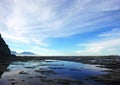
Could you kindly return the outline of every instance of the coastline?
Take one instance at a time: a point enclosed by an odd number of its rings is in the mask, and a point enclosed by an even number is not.
[[[105,71],[109,73],[103,75],[97,76],[92,76],[90,77],[96,81],[102,82],[110,85],[116,84],[120,84],[120,57],[118,56],[100,56],[102,57],[98,56],[90,56],[92,57],[88,56],[66,56],[68,57],[64,56],[58,56],[60,57],[56,56],[41,56],[37,57],[33,56],[21,56],[23,57],[17,56],[14,56],[10,57],[6,60],[12,61],[10,62],[15,61],[22,61],[37,60],[56,60],[71,61],[86,64],[98,65],[100,68],[108,68],[109,70]]]

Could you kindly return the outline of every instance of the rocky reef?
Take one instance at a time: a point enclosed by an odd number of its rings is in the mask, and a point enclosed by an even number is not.
[[[1,33],[0,36],[0,57],[6,57],[11,56],[11,54],[10,50],[8,46],[1,36]]]

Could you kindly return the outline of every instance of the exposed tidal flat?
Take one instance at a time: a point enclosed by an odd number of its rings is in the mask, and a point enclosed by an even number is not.
[[[120,57],[118,56],[76,56],[42,56],[38,57],[13,57],[9,59],[3,60],[1,58],[0,63],[0,74],[1,78],[0,79],[0,85],[120,85]]]

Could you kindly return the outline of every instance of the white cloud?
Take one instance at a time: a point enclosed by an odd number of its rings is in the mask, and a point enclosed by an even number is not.
[[[104,11],[110,11],[119,9],[120,7],[118,3],[120,3],[120,1],[118,0],[109,0],[111,1],[105,0],[96,1],[90,0],[59,0],[61,1],[55,0],[52,1],[48,0],[10,0],[12,1],[7,0],[3,0],[1,1],[0,2],[0,14],[1,12],[0,19],[0,31],[5,39],[7,40],[11,40],[12,42],[16,42],[28,44],[35,43],[40,46],[48,46],[48,42],[46,42],[44,41],[48,38],[52,38],[65,37],[73,35],[78,33],[82,33],[94,31],[94,30],[99,29],[102,27],[105,27],[112,24],[112,22],[108,23],[110,21],[114,19],[112,17],[105,14],[104,15]],[[107,23],[105,24],[100,24],[102,23]]]
[[[110,31],[106,32],[105,32],[97,36],[102,37],[113,37],[111,38],[115,37],[119,37],[120,39],[120,28],[115,28]]]
[[[101,8],[103,11],[111,11],[111,10],[117,10],[120,9],[119,3],[120,4],[120,1],[119,0],[109,0],[110,1],[106,0],[101,3],[101,4],[98,5],[99,8]],[[99,6],[100,6],[100,7]]]
[[[30,48],[32,49],[27,50],[31,52],[31,51],[34,52],[36,54],[43,56],[54,56],[63,55],[63,53],[59,52],[59,51],[47,48],[43,48],[36,46],[32,47]],[[34,50],[35,51],[33,51],[33,50]]]
[[[116,54],[116,52],[119,56],[120,50],[119,46],[120,48],[120,39],[114,39],[112,40],[103,40],[102,42],[102,40],[98,42],[96,42],[85,44],[83,46],[86,48],[84,50],[80,50],[76,51],[77,54],[82,55],[107,55]],[[78,45],[81,46],[82,46],[82,45]]]
[[[88,20],[95,18],[95,17],[99,17],[98,14],[98,12],[101,17],[102,10],[103,8],[105,9],[109,9],[109,10],[115,6],[119,7],[120,6],[113,4],[119,2],[119,0],[105,1],[99,1],[99,3],[95,2],[94,2],[91,0],[84,0],[86,1],[77,0],[73,1],[74,3],[67,6],[68,1],[67,0],[63,1],[56,1],[56,3],[54,1],[44,0],[46,1],[40,0],[13,0],[11,1],[12,5],[12,8],[8,4],[8,7],[12,9],[10,14],[6,16],[6,20],[5,25],[7,25],[8,29],[12,32],[16,34],[21,33],[21,35],[26,34],[30,32],[31,34],[31,32],[35,34],[38,32],[41,34],[44,34],[41,36],[47,35],[49,35],[45,37],[54,37],[54,36],[58,37],[62,37],[71,35],[81,32],[86,32],[85,28],[89,26],[89,27],[96,28],[96,27],[94,24],[105,21],[104,20],[105,16],[102,17],[104,18],[98,18],[98,20],[93,20],[94,23],[92,23]],[[90,29],[88,27],[87,32],[92,30]],[[69,25],[74,23],[76,25],[70,26],[72,25]],[[9,4],[10,4],[10,2],[6,3]],[[64,33],[64,35],[61,33],[65,32]],[[55,3],[55,7],[53,4]],[[5,11],[7,10],[9,9],[5,9]],[[64,6],[64,8],[61,7]],[[58,11],[62,10],[61,11],[61,12]],[[39,36],[39,34],[36,35]],[[3,10],[2,13],[4,12]],[[4,5],[6,5],[5,3]],[[103,13],[102,15],[104,15]],[[54,31],[54,35],[53,33]],[[62,36],[60,35],[62,34]],[[106,20],[107,22],[107,19]]]
[[[110,31],[105,32],[98,35],[99,36],[99,40],[95,41],[95,40],[91,42],[89,42],[85,44],[78,44],[78,46],[81,46],[85,48],[86,49],[81,50],[77,50],[76,53],[79,55],[120,55],[120,37],[119,32],[120,34],[120,29],[118,28],[114,28],[116,29],[113,29]]]

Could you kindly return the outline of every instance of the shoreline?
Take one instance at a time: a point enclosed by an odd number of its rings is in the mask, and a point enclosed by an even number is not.
[[[85,56],[81,57],[83,56],[73,56],[75,57],[71,56],[67,56],[69,57],[64,56],[60,57],[59,55],[59,57],[55,56],[44,56],[36,57],[26,56],[20,57],[22,56],[18,57],[20,56],[13,56],[8,59],[8,60],[12,61],[10,62],[15,61],[22,61],[37,60],[43,60],[47,59],[58,60],[71,61],[76,62],[80,63],[78,62],[85,64],[100,65],[99,67],[102,68],[107,68],[111,70],[109,70],[105,71],[109,73],[103,75],[97,76],[92,76],[90,77],[96,81],[102,82],[110,85],[116,84],[120,84],[120,57],[118,56],[100,56],[102,57],[96,56],[91,56],[93,57]]]

